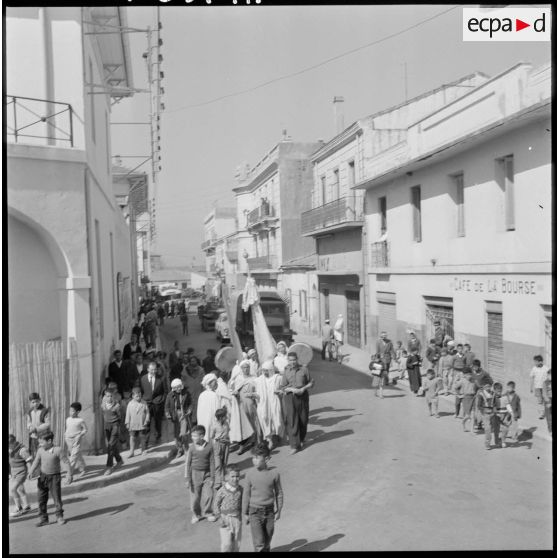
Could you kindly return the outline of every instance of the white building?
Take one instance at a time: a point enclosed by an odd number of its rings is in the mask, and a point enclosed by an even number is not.
[[[98,394],[112,350],[121,346],[129,336],[134,276],[129,228],[115,200],[111,170],[110,115],[112,100],[131,95],[132,80],[127,33],[97,34],[98,25],[109,23],[116,29],[126,26],[125,9],[116,7],[80,7],[6,8],[7,167],[9,306],[11,356],[10,367],[10,425],[19,435],[29,392],[38,391],[53,411],[55,433],[59,442],[69,403],[77,398],[83,405],[82,415],[91,429],[83,446],[98,448],[102,437]]]
[[[551,71],[549,65],[535,69],[523,63],[513,67],[410,126],[404,138],[364,161],[363,177],[354,188],[366,191],[366,220],[369,327],[374,338],[384,329],[393,340],[407,341],[409,329],[415,330],[424,345],[432,337],[434,320],[439,319],[447,332],[459,342],[469,342],[483,365],[497,380],[517,380],[519,393],[528,392],[528,375],[534,354],[543,353],[550,362],[551,344],[552,266],[552,184],[550,107],[551,99]]]
[[[405,136],[407,128],[414,122],[464,95],[471,89],[486,81],[488,77],[480,73],[475,73],[439,87],[400,104],[358,120],[345,129],[338,129],[338,134],[312,155],[313,173],[312,206],[301,215],[302,235],[315,239],[315,251],[317,255],[317,277],[311,284],[312,294],[316,283],[319,297],[316,313],[311,307],[312,322],[318,322],[310,330],[317,332],[323,321],[330,318],[332,325],[340,313],[344,318],[345,342],[352,346],[363,347],[371,345],[370,331],[366,328],[366,317],[369,307],[364,286],[366,280],[364,268],[366,254],[363,250],[364,198],[362,191],[353,189],[354,185],[366,176],[368,160],[391,144],[401,142]],[[334,104],[340,125],[342,122],[342,97],[334,97]]]

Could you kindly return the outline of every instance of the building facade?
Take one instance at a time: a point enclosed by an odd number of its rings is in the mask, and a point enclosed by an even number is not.
[[[551,124],[550,120],[551,86],[550,67],[533,68],[527,64],[518,64],[429,115],[411,125],[403,139],[365,161],[364,178],[354,188],[366,191],[365,217],[370,331],[374,338],[384,329],[393,340],[407,341],[409,330],[414,330],[424,345],[433,334],[435,321],[440,321],[444,331],[458,342],[468,342],[487,370],[498,380],[516,380],[519,392],[528,392],[528,375],[534,354],[542,353],[550,363],[552,336],[552,254],[551,250],[552,210]]]
[[[110,135],[110,102],[131,94],[132,82],[126,33],[96,34],[97,24],[111,22],[118,28],[126,26],[125,10],[121,8],[46,8],[6,8],[7,78],[7,125],[9,318],[10,324],[9,338],[11,345],[31,344],[38,353],[47,341],[67,356],[49,365],[40,363],[49,379],[41,376],[26,388],[41,393],[47,404],[53,406],[70,381],[72,389],[63,393],[79,400],[83,406],[82,415],[91,427],[84,445],[86,449],[99,447],[102,439],[97,397],[112,350],[127,339],[132,323],[134,267],[129,227],[115,199],[112,173]],[[11,360],[10,377],[13,409],[27,408],[27,394],[20,389],[26,380],[24,369],[32,376],[32,371]],[[56,409],[56,427],[60,430],[70,402],[61,398],[62,410]],[[77,374],[69,379],[68,365]]]
[[[405,137],[407,128],[415,121],[451,102],[486,80],[487,76],[475,73],[414,98],[408,101],[357,121],[339,133],[312,155],[313,175],[312,207],[301,215],[302,235],[315,239],[315,250],[317,254],[317,276],[319,297],[318,318],[320,323],[327,319],[333,324],[339,314],[344,318],[344,341],[354,347],[371,347],[371,341],[366,319],[368,308],[365,285],[366,279],[367,251],[362,249],[366,242],[364,225],[364,196],[361,190],[354,190],[355,184],[367,175],[368,160],[388,145],[399,142]]]
[[[238,186],[233,189],[236,198],[238,226],[236,238],[237,242],[239,273],[238,288],[242,288],[245,274],[249,270],[258,285],[283,291],[280,269],[284,262],[314,253],[313,241],[302,236],[299,216],[301,209],[309,208],[312,185],[312,170],[309,158],[322,144],[315,142],[295,142],[285,137],[253,167],[238,175]]]

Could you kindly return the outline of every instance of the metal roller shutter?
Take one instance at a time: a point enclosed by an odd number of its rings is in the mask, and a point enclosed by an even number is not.
[[[488,371],[495,381],[503,382],[504,378],[503,330],[503,326],[502,313],[487,312],[488,345],[487,358],[487,367]]]
[[[347,341],[349,345],[356,347],[360,347],[360,337],[361,333],[360,322],[360,301],[359,292],[351,291],[346,291],[345,293],[347,305]]]
[[[397,333],[396,310],[396,304],[378,301],[379,317],[379,332],[385,331],[389,339],[395,344]]]

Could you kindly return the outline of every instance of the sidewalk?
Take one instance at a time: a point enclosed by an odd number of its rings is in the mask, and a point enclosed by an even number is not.
[[[520,393],[521,402],[522,416],[519,422],[519,431],[527,431],[536,437],[551,442],[552,438],[547,429],[546,420],[542,420],[538,419],[538,413],[536,407],[534,396],[529,393]],[[370,360],[370,355],[364,350],[343,344],[341,351],[343,364],[359,372],[369,375],[368,371],[368,367]],[[295,336],[295,341],[305,343],[309,345],[318,353],[314,358],[315,361],[319,360],[322,346],[321,338],[299,334]],[[440,397],[440,410],[449,411],[454,412],[454,396],[450,395],[446,395]],[[408,380],[403,380],[397,384],[408,387]]]
[[[86,475],[82,478],[76,479],[69,485],[65,484],[66,473],[63,473],[62,489],[63,499],[70,495],[93,489],[100,488],[141,475],[169,462],[176,456],[176,449],[173,441],[150,448],[140,456],[136,454],[131,460],[127,458],[129,451],[125,450],[122,454],[124,465],[120,468],[113,471],[111,475],[105,476],[107,454],[85,455],[84,459],[86,463]],[[26,480],[25,487],[30,504],[37,504],[37,485],[36,480]]]

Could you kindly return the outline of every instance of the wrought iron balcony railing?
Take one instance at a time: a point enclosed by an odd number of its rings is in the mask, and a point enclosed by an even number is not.
[[[32,138],[46,140],[48,145],[55,145],[59,142],[68,142],[70,147],[74,147],[73,110],[70,104],[61,102],[18,96],[6,96],[6,127],[8,136],[12,136],[16,144],[23,138]]]
[[[267,255],[265,256],[255,257],[251,258],[247,258],[247,264],[251,270],[256,269],[275,269],[277,264],[277,257],[274,255]]]
[[[247,227],[252,227],[264,222],[269,219],[275,219],[275,211],[273,206],[268,203],[264,203],[258,207],[248,213],[247,218]]]
[[[370,259],[370,263],[369,261],[371,267],[389,267],[390,263],[389,252],[389,246],[387,241],[379,241],[371,244]]]
[[[354,196],[346,196],[304,212],[301,215],[301,228],[302,234],[308,234],[337,225],[357,223],[363,221],[363,216],[361,203],[361,199]]]

